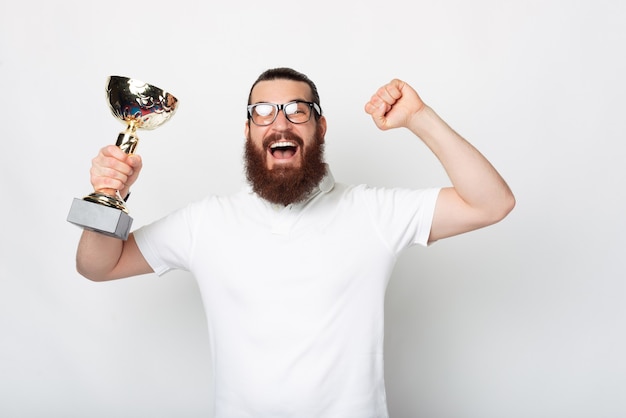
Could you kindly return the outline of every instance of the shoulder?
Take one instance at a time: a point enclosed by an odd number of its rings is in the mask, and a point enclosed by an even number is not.
[[[181,209],[185,209],[193,211],[200,210],[204,211],[208,208],[220,208],[225,206],[238,205],[244,205],[251,204],[256,200],[256,196],[251,192],[245,189],[243,189],[235,193],[226,195],[212,194],[208,194],[198,200],[189,203]]]
[[[382,204],[388,202],[394,202],[411,201],[415,202],[435,200],[441,188],[431,188],[413,189],[401,187],[390,187],[374,186],[366,184],[357,184],[349,185],[337,183],[333,191],[345,201],[357,201],[361,203]]]

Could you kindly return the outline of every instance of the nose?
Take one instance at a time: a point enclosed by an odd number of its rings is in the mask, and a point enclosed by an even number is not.
[[[289,129],[292,124],[286,117],[286,116],[283,110],[279,110],[277,115],[272,125],[274,129],[280,130]]]

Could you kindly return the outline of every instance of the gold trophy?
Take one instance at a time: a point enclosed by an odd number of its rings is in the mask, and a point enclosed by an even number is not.
[[[107,81],[106,91],[107,101],[113,115],[127,125],[126,129],[119,133],[116,145],[127,154],[133,153],[138,143],[137,129],[151,130],[160,126],[171,118],[177,109],[178,100],[168,92],[138,80],[119,76],[110,76]],[[82,199],[75,198],[70,209],[67,221],[86,229],[124,240],[128,238],[132,222],[124,201],[117,190],[109,189],[103,189],[94,192]]]

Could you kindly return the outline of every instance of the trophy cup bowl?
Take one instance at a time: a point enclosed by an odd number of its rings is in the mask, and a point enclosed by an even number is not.
[[[109,76],[106,89],[107,102],[111,111],[116,118],[128,124],[134,123],[139,129],[151,130],[156,128],[169,120],[174,114],[177,108],[177,99],[169,93],[156,87],[138,80],[119,76]]]
[[[126,129],[119,133],[116,145],[127,154],[133,153],[138,143],[138,137],[136,133],[137,129],[150,130],[155,129],[169,120],[177,110],[178,100],[168,92],[139,80],[120,76],[111,76],[107,78],[106,91],[107,102],[112,114],[126,125]],[[118,191],[111,189],[102,189],[90,194],[82,199],[74,199],[67,221],[83,228],[121,239],[126,240],[132,224],[132,219],[128,214],[128,210]]]

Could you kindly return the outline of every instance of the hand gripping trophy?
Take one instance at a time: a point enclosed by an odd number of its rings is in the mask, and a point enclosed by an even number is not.
[[[114,116],[127,125],[126,129],[119,134],[116,145],[127,154],[133,153],[138,143],[137,129],[152,130],[166,122],[173,116],[177,108],[178,100],[172,95],[156,87],[135,79],[117,76],[108,77],[106,92],[109,106]],[[86,229],[123,240],[127,239],[132,223],[132,219],[129,215],[124,201],[117,190],[109,189],[95,191],[82,199],[75,198],[71,206],[67,221]]]

